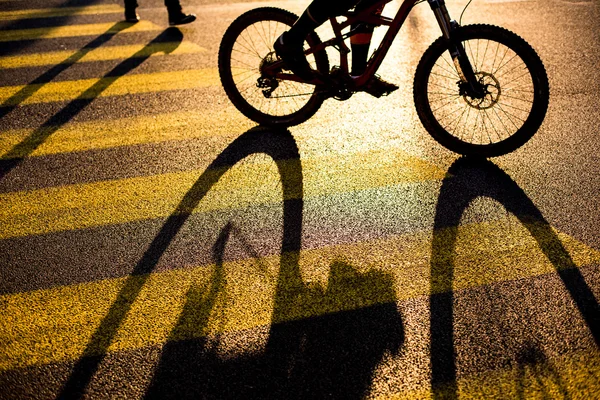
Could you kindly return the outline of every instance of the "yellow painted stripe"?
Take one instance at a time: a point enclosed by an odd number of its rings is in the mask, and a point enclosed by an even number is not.
[[[1,296],[0,341],[0,370],[75,359],[82,355],[112,305],[115,315],[119,306],[128,311],[123,321],[117,321],[118,332],[114,338],[102,338],[99,342],[110,340],[109,351],[120,351],[164,343],[168,340],[179,340],[247,329],[279,322],[300,319],[345,310],[351,310],[430,294],[431,232],[422,232],[388,239],[301,251],[298,258],[291,254],[230,262],[220,266],[210,265],[138,276]],[[458,227],[456,250],[454,291],[488,284],[554,272],[557,268],[549,262],[527,230],[513,217],[501,220]],[[299,269],[303,280],[295,287],[280,287],[279,297],[293,290],[294,298],[274,315],[275,290],[280,267]],[[556,234],[578,267],[600,261],[600,253],[561,233]],[[124,287],[131,291],[120,295],[131,296],[132,308],[114,302]],[[102,343],[94,343],[86,354],[90,355],[103,351]],[[239,233],[234,230],[230,239],[234,241]],[[451,230],[437,232],[442,236],[450,234]],[[543,229],[538,230],[543,234],[554,236]],[[542,242],[552,238],[538,237]]]
[[[77,58],[81,53],[82,57],[76,63],[86,62],[101,61],[124,59],[135,57],[141,58],[151,56],[162,55],[168,52],[170,54],[188,54],[201,52],[206,50],[199,46],[190,42],[185,41],[179,44],[173,43],[152,43],[144,45],[110,46],[105,46],[89,50],[67,51],[61,51],[14,56],[4,57],[0,57],[0,69],[31,67],[60,64],[70,59]]]
[[[0,194],[0,238],[22,236],[164,217],[173,212],[185,194],[205,170],[74,185],[23,192]],[[445,172],[429,163],[399,150],[386,150],[345,155],[343,159],[334,156],[302,159],[305,197],[361,190],[409,182],[443,179]],[[280,176],[275,163],[265,155],[255,155],[248,158],[229,169],[200,202],[194,212],[204,212],[223,209],[242,208],[255,204],[265,204],[282,202]],[[283,168],[295,168],[296,162],[284,163]],[[213,170],[205,173],[217,176],[222,171]]]
[[[77,25],[72,25],[44,28],[40,28],[16,30],[6,30],[0,31],[0,42],[41,39],[82,36],[98,36],[96,35],[124,32],[132,32],[155,31],[164,29],[148,21],[141,21],[134,24],[124,22],[118,23],[104,23]]]
[[[107,121],[94,121],[66,124],[57,129],[38,147],[30,154],[28,150],[24,148],[22,154],[15,152],[9,154],[13,158],[46,155],[143,144],[221,136],[228,138],[234,138],[239,136],[240,132],[251,128],[254,124],[240,114],[228,108],[226,111],[215,111],[209,115],[199,112],[177,112],[166,114],[118,119]],[[23,129],[3,132],[0,136],[0,159],[4,157],[17,145],[31,135],[36,130],[28,129]]]
[[[127,75],[120,77],[110,77],[106,78],[36,84],[36,92],[19,103],[13,104],[10,99],[25,86],[0,87],[0,103],[6,106],[11,105],[66,101],[71,101],[77,99],[86,99],[142,93],[158,92],[172,90],[198,88],[216,85],[220,82],[217,69],[210,69],[177,71]]]
[[[577,352],[550,359],[546,358],[535,363],[519,364],[500,369],[458,379],[456,383],[458,399],[561,399],[570,398],[591,399],[597,395],[600,385],[600,352],[596,351],[589,352]],[[377,398],[377,400],[403,400],[444,398],[453,398],[454,391],[443,388],[439,388],[434,392],[428,384],[427,387],[395,394],[388,394]]]
[[[123,8],[121,6],[114,4],[102,4],[100,5],[94,5],[78,7],[66,7],[56,8],[36,9],[32,9],[8,11],[4,11],[0,12],[0,21],[7,20],[29,19],[36,18],[61,17],[66,16],[88,15],[95,14],[106,14],[123,12]]]

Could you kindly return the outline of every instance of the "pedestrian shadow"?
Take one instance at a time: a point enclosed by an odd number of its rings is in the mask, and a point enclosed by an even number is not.
[[[0,106],[0,119],[4,117],[37,92],[46,84],[50,82],[54,79],[61,73],[75,64],[91,51],[100,47],[112,39],[115,35],[133,25],[125,22],[117,22],[104,33],[100,35],[75,52],[60,63],[55,65],[47,71],[42,74],[4,101]]]
[[[127,59],[123,61],[83,92],[74,100],[69,103],[62,109],[51,117],[18,144],[0,157],[0,181],[25,158],[31,154],[55,132],[85,109],[111,85],[121,77],[134,70],[150,57],[157,49],[156,44],[161,43],[166,45],[160,47],[160,52],[171,53],[179,46],[183,39],[183,33],[178,28],[168,28],[160,34],[143,48]],[[14,101],[21,102],[40,88],[34,86],[30,91],[25,88],[15,95]],[[111,36],[107,34],[92,45],[96,47],[105,42]],[[82,50],[81,54],[74,55],[73,63],[85,55],[86,50]],[[124,23],[117,23],[113,28],[124,30]],[[55,73],[61,68],[57,66]]]
[[[441,188],[436,209],[432,247],[430,289],[432,294],[430,298],[431,382],[434,398],[458,398],[456,355],[453,326],[454,318],[454,295],[452,289],[454,277],[454,259],[458,228],[462,215],[472,202],[479,197],[486,197],[495,200],[504,206],[506,210],[515,216],[531,235],[541,250],[555,268],[557,273],[582,316],[596,343],[600,345],[600,307],[592,291],[556,233],[526,193],[503,171],[490,161],[476,159],[460,158],[450,168]],[[524,356],[521,364],[525,365],[532,360]]]
[[[1,29],[4,31],[8,31],[15,29],[40,28],[40,20],[36,18],[21,18],[11,21],[10,23],[3,25]],[[28,39],[21,41],[5,42],[0,45],[0,55],[4,56],[9,55],[27,48],[29,44],[41,39]],[[86,6],[102,3],[102,0],[67,0],[55,5],[51,8],[64,8]],[[74,15],[67,16],[53,17],[52,20],[53,26],[67,26]],[[41,8],[37,5],[42,2],[36,2],[34,8]],[[28,21],[24,24],[22,23]]]

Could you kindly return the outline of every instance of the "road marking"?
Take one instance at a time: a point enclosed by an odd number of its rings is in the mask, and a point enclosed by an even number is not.
[[[409,299],[432,294],[430,279],[432,232],[419,232],[390,238],[301,251],[298,258],[292,254],[228,262],[220,266],[214,264],[163,272],[1,296],[0,341],[0,371],[29,366],[78,359],[87,347],[87,356],[101,352],[109,339],[109,352],[133,349],[174,341],[242,330],[270,324]],[[577,267],[600,261],[600,253],[562,233],[542,228],[537,230],[550,237],[534,237],[512,215],[504,220],[466,225],[437,232],[438,237],[457,234],[454,264],[455,274],[452,289],[456,291],[495,283],[547,274],[572,264],[554,266],[543,253],[537,240],[552,243],[558,238]],[[294,287],[279,287],[279,295],[294,292],[293,301],[274,315],[275,291],[281,264],[287,271],[291,268],[300,272],[303,281]],[[118,329],[115,337],[96,339],[101,341],[89,347],[89,341],[111,308],[115,315],[127,311],[123,321],[112,321]],[[132,292],[120,293],[125,286]],[[229,240],[236,241],[235,231]],[[552,258],[560,260],[564,253]],[[551,252],[561,252],[552,247]]]
[[[220,83],[218,72],[216,68],[205,69],[161,72],[146,74],[137,74],[71,81],[53,82],[41,84],[29,85],[29,88],[35,88],[36,92],[22,101],[13,96],[26,86],[12,86],[0,87],[0,104],[7,106],[52,102],[64,102],[79,99],[92,99],[100,97],[118,96],[141,93],[153,93],[171,90],[179,90],[200,88],[216,85]]]
[[[116,224],[134,221],[167,217],[174,211],[186,193],[203,174],[204,183],[221,177],[212,187],[202,188],[209,192],[191,212],[197,213],[228,209],[237,209],[259,204],[269,204],[282,202],[281,178],[274,162],[265,155],[253,155],[227,170],[200,170],[73,185],[20,192],[0,194],[0,238],[6,238]],[[348,154],[341,160],[335,156],[307,158],[302,160],[304,198],[335,193],[350,192],[405,183],[432,180],[442,180],[446,171],[400,150],[387,150]],[[282,162],[282,168],[297,168],[297,161]]]
[[[0,21],[27,19],[56,17],[85,15],[118,13],[120,13],[124,10],[121,6],[114,4],[102,4],[98,5],[94,5],[78,7],[67,7],[38,9],[32,9],[8,11],[4,11],[0,12]]]
[[[141,21],[134,24],[124,22],[114,23],[100,23],[94,24],[72,25],[43,28],[8,30],[4,30],[0,31],[0,42],[57,38],[83,36],[94,36],[122,32],[133,32],[156,31],[164,29],[148,21]]]
[[[429,385],[416,390],[408,390],[402,393],[388,394],[375,398],[379,400],[401,400],[447,398],[455,398],[457,393],[459,399],[517,399],[540,398],[571,398],[571,394],[578,398],[589,398],[585,396],[597,394],[598,380],[600,373],[600,355],[599,351],[583,352],[579,351],[551,358],[541,354],[544,359],[528,361],[493,370],[458,378],[456,382],[456,390],[440,387],[434,392]]]
[[[23,149],[22,155],[16,152],[10,153],[13,148],[34,133],[38,129],[22,129],[3,132],[0,138],[0,159],[6,159],[8,154],[13,158],[50,155],[52,154],[104,149],[122,146],[128,146],[169,141],[176,141],[220,136],[232,138],[239,136],[240,132],[251,128],[255,124],[230,108],[225,111],[216,111],[209,114],[200,112],[175,112],[167,114],[145,116],[98,121],[90,121],[79,123],[69,123],[57,128],[53,127],[47,128],[54,132],[46,140],[30,154],[28,149]]]
[[[104,46],[93,49],[83,49],[75,51],[57,51],[53,52],[29,54],[17,56],[0,57],[0,68],[4,69],[15,68],[34,67],[61,64],[70,59],[80,54],[83,56],[77,60],[77,63],[123,59],[135,57],[140,58],[151,56],[164,55],[165,53],[174,54],[189,54],[202,52],[207,50],[197,45],[187,41],[179,43],[156,43],[120,46]]]

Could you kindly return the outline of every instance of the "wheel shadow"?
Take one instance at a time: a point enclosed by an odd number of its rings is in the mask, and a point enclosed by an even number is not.
[[[116,66],[62,109],[51,117],[19,143],[0,157],[0,181],[2,179],[49,138],[54,133],[84,110],[88,106],[110,86],[121,77],[134,70],[150,57],[153,51],[156,52],[156,44],[161,43],[167,46],[161,46],[160,52],[170,53],[178,47],[184,38],[182,32],[176,28],[168,28],[136,53]],[[64,63],[53,68],[47,73],[35,80],[40,82],[34,85],[28,85],[5,102],[0,109],[0,116],[3,116],[23,101],[40,89],[43,84],[48,82],[65,69],[77,61],[92,49],[101,45],[111,38],[113,34],[109,31],[88,44]],[[117,32],[126,28],[129,24],[119,22],[110,29]]]
[[[556,233],[526,193],[503,171],[490,161],[477,159],[461,158],[451,166],[442,185],[436,209],[432,247],[430,289],[432,294],[430,298],[431,376],[431,385],[435,399],[458,397],[456,356],[453,326],[454,318],[452,285],[454,278],[454,255],[459,223],[464,212],[474,200],[480,197],[488,197],[502,204],[508,212],[514,215],[532,236],[544,254],[552,264],[588,327],[596,343],[600,345],[600,307],[593,293]],[[524,365],[531,362],[531,358],[524,355],[522,360]],[[540,354],[535,353],[538,360]]]
[[[383,290],[393,299],[392,277],[380,272],[359,272],[349,264],[339,261],[332,263],[326,290],[307,286],[301,276],[299,263],[302,235],[303,201],[303,177],[299,153],[295,140],[288,131],[277,131],[255,127],[234,140],[208,167],[185,195],[173,213],[169,216],[130,276],[126,280],[116,299],[90,340],[58,397],[64,399],[83,397],[123,322],[160,259],[199,203],[227,171],[246,157],[255,154],[266,154],[275,162],[281,179],[283,206],[283,232],[278,274],[275,281],[272,320],[264,346],[254,352],[221,356],[209,342],[214,339],[194,335],[188,340],[182,339],[188,331],[202,332],[219,301],[219,296],[227,285],[224,257],[226,246],[233,236],[241,236],[236,226],[230,221],[222,228],[212,248],[214,267],[209,287],[191,287],[179,319],[162,351],[160,360],[146,393],[145,398],[279,398],[322,397],[346,399],[363,398],[370,386],[374,370],[386,352],[398,352],[404,340],[403,326],[395,302],[289,322],[289,314],[303,305],[335,300],[342,293],[360,288],[358,296],[371,297]]]
[[[179,319],[162,351],[162,355],[146,394],[145,399],[181,398],[185,399],[316,398],[360,399],[368,393],[375,369],[386,352],[398,353],[404,339],[402,320],[394,302],[365,308],[289,321],[289,315],[312,314],[311,305],[334,302],[348,291],[357,292],[367,300],[386,291],[385,298],[394,299],[392,276],[379,272],[360,273],[352,266],[342,261],[336,261],[331,264],[326,289],[311,287],[304,283],[300,270],[303,206],[303,176],[298,150],[293,138],[289,132],[272,133],[267,131],[262,133],[251,143],[238,148],[243,149],[232,161],[252,153],[261,151],[269,155],[277,164],[283,188],[283,236],[270,325],[265,346],[246,352],[223,355],[214,344],[220,337],[182,338],[204,330],[208,326],[210,315],[219,314],[219,297],[227,288],[223,259],[227,243],[235,235],[239,241],[241,234],[231,221],[222,228],[212,249],[215,267],[209,288],[192,287],[187,294],[187,300]]]
[[[57,398],[62,399],[79,398],[84,395],[86,388],[97,371],[120,327],[149,277],[172,241],[188,219],[195,208],[225,172],[242,159],[254,153],[264,153],[272,157],[281,169],[285,160],[296,160],[298,168],[285,168],[284,171],[300,171],[297,147],[290,134],[259,129],[252,129],[236,139],[214,160],[184,196],[174,211],[167,219],[130,275],[126,280],[116,299],[92,336],[87,346]],[[291,231],[289,225],[295,226],[301,218],[302,202],[302,180],[296,178],[300,186],[293,183],[293,177],[283,177],[284,215],[288,222],[287,231]],[[299,239],[288,233],[289,241],[296,246]],[[224,244],[229,232],[223,231],[219,240]],[[291,250],[289,246],[284,242],[284,248]],[[215,247],[218,254],[219,243]]]

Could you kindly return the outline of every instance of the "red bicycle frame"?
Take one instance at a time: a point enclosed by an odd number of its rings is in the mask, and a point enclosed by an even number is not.
[[[355,23],[365,23],[377,26],[387,26],[389,27],[380,45],[373,54],[367,65],[365,72],[354,81],[357,87],[366,83],[376,72],[385,58],[392,43],[414,5],[423,0],[405,0],[402,4],[396,15],[393,19],[376,14],[374,11],[393,0],[382,0],[367,8],[359,12],[351,11],[341,16],[347,19],[339,23],[335,17],[329,20],[335,36],[331,39],[313,46],[304,53],[307,55],[323,51],[328,47],[335,47],[340,53],[340,67],[345,73],[349,73],[348,60],[348,54],[351,51],[343,41],[353,35],[353,31],[343,34],[342,31]],[[279,72],[274,74],[277,79],[288,80],[318,85],[325,83],[317,77],[310,82],[306,82],[293,74]],[[265,72],[281,70],[282,66],[282,62],[276,62],[265,68]]]
[[[387,54],[392,43],[412,9],[417,4],[426,0],[404,0],[393,19],[379,15],[375,11],[392,0],[382,0],[359,12],[350,11],[341,16],[347,19],[339,23],[335,17],[329,20],[334,32],[334,38],[312,46],[304,52],[307,55],[323,51],[328,47],[335,47],[340,53],[340,67],[345,74],[349,75],[348,60],[347,54],[351,51],[343,41],[356,33],[351,31],[345,34],[341,32],[355,23],[365,23],[377,26],[385,26],[389,27],[381,43],[368,62],[365,72],[354,80],[354,86],[358,88],[367,83],[380,67]],[[465,52],[460,43],[453,43],[449,49],[457,71],[462,81],[469,84],[470,90],[475,96],[480,95],[472,67]],[[427,0],[435,16],[444,37],[452,42],[451,32],[459,25],[450,19],[444,0]],[[293,74],[280,73],[284,62],[278,61],[264,67],[263,72],[282,80],[287,80],[318,85],[327,83],[320,77],[316,77],[308,83]]]
[[[335,38],[334,38],[314,47],[309,53],[318,51],[329,46],[339,47],[340,55],[340,67],[345,73],[349,74],[348,58],[347,56],[350,51],[343,40],[351,36],[353,32],[350,32],[346,35],[341,34],[344,29],[358,22],[378,26],[387,26],[389,27],[379,46],[374,52],[368,63],[364,73],[353,81],[358,87],[363,85],[374,75],[381,65],[387,54],[395,38],[413,7],[420,0],[405,0],[393,19],[384,16],[378,15],[374,12],[378,9],[392,0],[383,0],[360,12],[351,11],[344,15],[347,19],[341,23],[335,18],[331,18],[330,21],[334,32]]]

